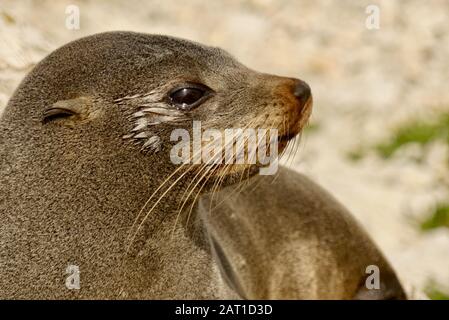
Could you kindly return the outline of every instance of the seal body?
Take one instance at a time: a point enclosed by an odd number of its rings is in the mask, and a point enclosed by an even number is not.
[[[243,297],[250,299],[405,299],[406,296],[395,273],[385,258],[370,238],[344,207],[323,189],[304,176],[291,170],[281,167],[277,176],[255,176],[248,181],[245,187],[230,186],[214,195],[204,195],[199,204],[200,215],[204,218],[211,240],[211,244],[226,280]],[[378,278],[378,288],[371,288],[370,275],[375,267]]]
[[[231,127],[276,128],[281,151],[304,126],[311,112],[311,89],[301,80],[259,73],[244,66],[223,50],[172,37],[125,32],[111,32],[87,37],[70,43],[55,51],[38,64],[23,81],[7,105],[0,123],[0,298],[40,299],[134,299],[169,298],[192,299],[297,297],[302,298],[352,298],[360,278],[360,263],[349,257],[356,252],[363,262],[378,263],[385,271],[389,268],[371,242],[338,204],[303,177],[287,179],[283,170],[275,192],[266,185],[253,194],[246,191],[236,198],[237,205],[225,201],[223,212],[234,211],[240,221],[238,226],[218,215],[211,220],[202,206],[209,200],[196,201],[202,194],[228,186],[254,174],[259,164],[218,166],[185,164],[180,166],[172,161],[170,155],[175,142],[171,140],[173,129],[184,129],[191,134],[193,121],[200,121],[203,129],[212,128],[222,131]],[[354,248],[357,241],[370,253],[366,259]],[[336,287],[324,286],[322,276],[332,280]],[[298,287],[308,283],[316,285],[308,291]],[[237,265],[241,255],[247,267]],[[266,265],[265,271],[253,264]],[[339,265],[335,271],[331,262]]]

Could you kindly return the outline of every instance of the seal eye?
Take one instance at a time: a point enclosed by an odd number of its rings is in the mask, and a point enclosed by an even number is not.
[[[181,110],[188,111],[196,107],[201,103],[205,101],[205,100],[209,95],[210,89],[198,85],[193,86],[187,86],[175,89],[169,95],[170,102],[177,108]]]

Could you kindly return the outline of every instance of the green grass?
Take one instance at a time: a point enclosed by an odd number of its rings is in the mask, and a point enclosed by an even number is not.
[[[317,123],[310,123],[304,127],[303,132],[308,133],[312,133],[318,131],[319,131],[320,127],[321,126]]]
[[[426,231],[437,228],[442,227],[444,227],[449,228],[449,203],[439,203],[434,210],[427,219],[424,220],[421,224],[421,230]]]
[[[432,300],[449,300],[449,294],[438,290],[439,289],[434,289],[430,291],[426,291],[427,296]]]
[[[416,143],[422,146],[436,140],[441,140],[449,145],[449,113],[441,113],[432,120],[422,121],[424,120],[414,120],[406,123],[394,130],[390,137],[385,141],[378,143],[373,146],[363,149],[359,148],[354,150],[349,151],[346,155],[349,160],[355,162],[361,160],[368,152],[370,150],[374,149],[375,152],[384,158],[387,159],[391,157],[401,148],[409,144]]]
[[[434,121],[422,121],[416,120],[406,124],[396,129],[391,138],[387,141],[376,145],[375,149],[382,157],[387,158],[391,157],[396,151],[407,144],[416,143],[421,145],[425,145],[435,140],[439,139],[449,143],[449,113],[443,113],[437,117]]]
[[[437,287],[432,281],[424,290],[427,296],[432,300],[449,300],[449,293],[442,290],[438,288]]]
[[[359,148],[349,151],[346,155],[349,161],[356,162],[360,160],[365,156],[366,153],[367,152],[360,147]]]

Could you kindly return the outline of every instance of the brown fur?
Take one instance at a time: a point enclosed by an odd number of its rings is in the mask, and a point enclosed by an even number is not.
[[[199,204],[199,211],[205,222],[212,242],[226,260],[221,266],[226,278],[242,297],[255,299],[404,299],[405,294],[393,270],[372,241],[344,207],[325,191],[301,174],[281,167],[277,176],[256,176],[250,179],[246,185],[236,193],[235,186],[231,186],[214,195],[203,196]],[[370,265],[377,265],[380,270],[380,290],[367,290],[365,284],[367,275],[366,267]]]
[[[225,284],[210,249],[209,237],[202,237],[205,226],[201,221],[193,232],[187,232],[182,222],[177,224],[180,196],[194,178],[193,172],[186,174],[165,196],[146,219],[142,220],[160,194],[148,205],[144,206],[150,196],[176,168],[168,158],[171,145],[168,138],[172,129],[178,127],[191,128],[191,120],[201,120],[206,127],[218,128],[241,127],[259,117],[269,122],[256,121],[255,126],[271,125],[279,128],[281,134],[298,133],[310,111],[293,98],[291,89],[296,80],[258,73],[243,66],[222,50],[175,38],[126,32],[110,32],[81,39],[60,48],[39,63],[23,81],[9,102],[0,122],[0,220],[0,297],[41,299],[54,298],[74,299],[88,298],[233,298],[239,295]],[[138,109],[144,95],[154,91],[163,98],[174,85],[186,81],[201,82],[214,89],[215,95],[198,108],[187,114],[184,122],[175,125],[169,122],[145,128],[143,134],[155,134],[164,140],[158,153],[143,150],[136,137],[125,139],[136,126],[131,117]],[[81,290],[69,290],[64,286],[68,264],[79,265],[81,273]],[[224,184],[235,182],[239,175],[229,175]],[[164,186],[169,186],[181,175],[181,170]],[[327,257],[316,257],[313,263],[322,264]],[[61,110],[67,117],[52,119],[53,113],[61,115]],[[270,297],[279,297],[284,289],[279,288],[279,294],[273,293]],[[273,277],[285,270],[273,270]],[[184,210],[180,220],[185,221]],[[338,250],[348,250],[341,246]]]

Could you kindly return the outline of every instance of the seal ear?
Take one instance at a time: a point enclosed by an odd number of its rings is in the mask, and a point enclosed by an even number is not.
[[[41,121],[44,124],[55,121],[69,120],[72,125],[75,122],[89,119],[94,113],[92,111],[92,100],[88,97],[77,97],[79,98],[58,101],[48,108],[44,110]]]
[[[66,109],[64,108],[52,107],[45,110],[42,116],[42,123],[45,124],[52,121],[59,119],[67,118],[77,114],[72,110]]]

